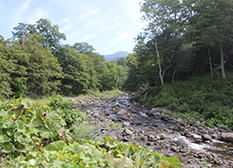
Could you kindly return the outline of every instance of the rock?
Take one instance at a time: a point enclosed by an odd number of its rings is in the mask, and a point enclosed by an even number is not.
[[[161,120],[168,121],[173,120],[173,118],[168,115],[164,114],[163,113],[160,117]]]
[[[149,116],[153,116],[160,117],[160,113],[161,109],[160,112],[158,108],[152,108],[148,113]]]
[[[128,129],[124,129],[123,132],[123,134],[130,135],[134,134],[133,133],[132,131]]]
[[[213,139],[217,139],[218,137],[218,135],[214,133],[214,134],[211,135]]]
[[[115,114],[122,116],[125,115],[127,115],[127,112],[125,110],[121,109]]]
[[[173,142],[178,146],[183,147],[184,146],[188,146],[188,143],[182,138],[181,137],[177,138],[175,138],[177,137],[173,138]]]
[[[148,135],[148,141],[155,141],[156,140],[154,136],[152,135]]]
[[[122,140],[126,142],[129,141],[130,137],[131,136],[123,136]]]
[[[203,141],[212,141],[212,137],[211,136],[207,134],[204,134],[201,136]]]
[[[123,121],[123,122],[122,126],[125,127],[129,127],[130,126],[130,122]]]
[[[220,137],[220,140],[223,141],[231,143],[233,143],[233,133],[222,133]]]
[[[145,136],[143,135],[141,135],[140,138],[140,140],[145,141],[147,140]]]

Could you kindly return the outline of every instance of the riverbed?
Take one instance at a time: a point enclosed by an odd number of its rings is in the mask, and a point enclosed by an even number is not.
[[[233,143],[226,141],[228,139],[233,135],[233,131],[227,131],[222,129],[216,128],[201,127],[200,125],[204,125],[202,120],[193,123],[188,121],[185,121],[177,117],[170,117],[167,113],[169,110],[158,108],[149,108],[139,104],[139,103],[130,101],[130,94],[124,94],[111,98],[93,98],[85,100],[81,100],[77,101],[76,106],[80,111],[86,111],[92,124],[101,124],[100,135],[110,135],[126,142],[134,142],[147,148],[150,148],[169,157],[176,156],[179,158],[182,163],[183,167],[228,167],[233,168]],[[122,126],[119,127],[113,127],[108,124],[107,123],[113,122]],[[224,139],[223,135],[230,136]]]

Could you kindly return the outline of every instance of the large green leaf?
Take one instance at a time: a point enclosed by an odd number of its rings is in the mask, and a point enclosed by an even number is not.
[[[33,118],[32,123],[34,126],[35,127],[40,127],[44,125],[43,121],[40,119],[34,119]]]
[[[46,149],[49,151],[59,151],[63,149],[63,148],[67,146],[65,142],[63,141],[54,141],[56,142],[52,142],[52,143],[48,145]]]
[[[33,104],[33,102],[29,100],[25,99],[22,99],[21,104],[24,105],[24,108],[27,109],[31,108]]]
[[[175,168],[181,168],[181,163],[177,157],[169,157],[165,158],[168,162],[169,163]]]
[[[0,135],[0,143],[10,142],[11,140],[8,136],[4,134],[5,135]]]
[[[4,154],[5,153],[9,153],[14,149],[14,145],[10,142],[5,142],[7,143],[2,144]]]
[[[29,146],[32,141],[31,138],[28,137],[17,132],[16,134],[15,132],[15,139],[20,143],[23,145],[27,146],[28,144]]]
[[[18,132],[22,132],[22,133],[26,131],[26,123],[25,125],[24,121],[18,120],[16,121],[16,125]]]

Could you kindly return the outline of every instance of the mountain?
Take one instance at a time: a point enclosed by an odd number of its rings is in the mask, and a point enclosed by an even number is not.
[[[125,51],[120,51],[113,54],[107,55],[104,56],[106,61],[114,61],[118,59],[116,58],[125,57],[126,58],[130,53]]]

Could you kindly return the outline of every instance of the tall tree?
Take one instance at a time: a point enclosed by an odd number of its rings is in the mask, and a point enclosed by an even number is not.
[[[56,52],[56,56],[63,70],[64,76],[63,80],[62,81],[62,90],[63,94],[68,95],[77,95],[85,92],[89,89],[96,88],[96,87],[98,83],[96,76],[96,71],[94,70],[94,66],[90,59],[87,55],[77,52],[72,46],[66,45],[67,46],[60,47],[60,49]]]
[[[36,23],[37,24],[30,25],[32,24],[19,23],[19,25],[13,28],[13,38],[15,39],[19,39],[22,45],[24,46],[25,40],[27,37],[28,36],[38,34],[36,35],[41,35],[40,42],[44,47],[49,47],[55,54],[56,49],[58,48],[60,44],[60,40],[66,40],[66,38],[65,34],[59,32],[59,27],[56,25],[54,25],[47,19],[40,18]]]

